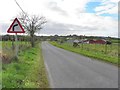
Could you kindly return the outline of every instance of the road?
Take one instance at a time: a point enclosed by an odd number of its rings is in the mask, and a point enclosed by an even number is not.
[[[78,54],[61,49],[56,47],[52,45],[47,42],[43,42],[42,45],[43,56],[46,68],[48,73],[48,77],[50,82],[51,87],[54,88],[118,88],[118,69],[116,66],[109,64],[96,60],[83,56]]]

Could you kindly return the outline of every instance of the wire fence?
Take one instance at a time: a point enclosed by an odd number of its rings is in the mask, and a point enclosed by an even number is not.
[[[79,44],[79,47],[75,47],[78,48],[81,50],[87,51],[91,51],[96,53],[100,53],[109,55],[110,56],[114,56],[118,57],[119,56],[118,47],[119,47],[118,43],[113,43],[109,45],[105,44],[88,44],[82,43],[84,44]],[[73,43],[66,43],[68,46],[73,47]]]

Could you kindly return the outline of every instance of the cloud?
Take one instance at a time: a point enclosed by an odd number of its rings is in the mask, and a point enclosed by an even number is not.
[[[71,35],[69,34],[73,35],[71,34],[84,35],[93,35],[98,36],[96,35],[103,36],[116,36],[114,37],[118,36],[118,25],[117,21],[116,21],[110,17],[105,17],[99,16],[93,15],[95,14],[82,13],[80,17],[78,18],[71,18],[73,19],[70,18],[65,20],[68,20],[66,23],[63,19],[63,22],[58,22],[51,20],[49,20],[47,24],[44,27],[42,31],[41,29],[40,33],[39,31],[40,35],[56,35],[54,34],[63,35]],[[2,28],[2,33],[6,33],[7,30],[9,26],[9,24],[3,23],[5,24],[0,24]],[[72,23],[71,21],[72,20]]]
[[[105,5],[107,6],[103,5],[95,8],[96,13],[97,12],[110,9],[114,7],[115,6],[112,2],[111,4]]]
[[[52,10],[63,15],[68,15],[66,11],[62,10],[57,4],[57,2],[48,2],[47,7]]]
[[[77,14],[82,12],[83,14],[85,11],[85,6],[88,2],[89,1],[91,0],[50,0],[49,2],[45,2],[47,3],[46,6],[47,7],[46,10],[47,10],[46,13],[48,11],[49,13],[49,10],[58,16],[62,16],[60,14],[64,15],[62,17],[64,16],[69,17],[67,16],[72,17],[73,17],[77,15]],[[51,17],[50,13],[48,16],[47,14],[48,18],[50,16]],[[54,13],[55,12],[57,13]],[[54,18],[54,15],[53,16]]]
[[[117,12],[117,4],[118,0],[17,0],[24,10],[30,14],[34,14],[41,15],[45,16],[48,21],[48,22],[44,28],[40,33],[42,35],[59,34],[59,35],[76,34],[94,35],[105,36],[117,36],[118,30],[117,20],[114,20],[112,17],[108,16],[99,16],[102,14],[107,13],[112,14],[116,14]],[[5,33],[5,30],[10,26],[7,24],[8,26],[3,26],[7,23],[11,24],[10,19],[17,15],[20,11],[20,10],[16,4],[12,1],[7,0],[4,0],[0,1],[0,11],[2,12],[1,15],[2,18],[0,20],[3,32]],[[87,3],[92,1],[95,2],[99,1],[100,3],[101,1],[101,5],[95,8],[96,13],[87,13],[85,10]],[[7,7],[3,9],[4,5],[8,6]],[[8,12],[9,11],[11,12]]]
[[[89,22],[86,22],[82,24],[82,23],[78,25],[72,24],[68,23],[70,24],[67,24],[49,21],[49,23],[47,23],[47,24],[44,28],[40,33],[46,35],[56,35],[54,34],[63,35],[71,35],[69,34],[73,35],[71,34],[84,35],[93,35],[98,36],[96,35],[103,36],[112,36],[117,37],[118,35],[118,28],[117,21],[116,21],[109,17],[104,17],[104,18],[100,16],[96,16],[96,18],[92,20],[91,21],[87,20]],[[92,16],[92,15],[88,17],[91,18],[95,17],[94,15]]]
[[[2,34],[6,34],[9,27],[9,25],[5,23],[0,23],[0,29],[2,33]]]
[[[64,35],[68,34],[69,31],[67,25],[66,25],[62,23],[51,22],[47,23],[45,27],[43,28],[44,29],[39,32],[42,34],[53,35],[57,34],[60,35]]]
[[[95,8],[96,13],[97,15],[106,14],[106,13],[109,14],[118,14],[118,4],[119,0],[103,0],[101,3],[101,5]]]

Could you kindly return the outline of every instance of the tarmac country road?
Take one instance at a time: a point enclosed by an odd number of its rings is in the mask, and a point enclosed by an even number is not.
[[[61,49],[56,47],[52,45],[47,42],[42,42],[42,48],[45,65],[47,70],[50,83],[51,87],[54,88],[118,88],[118,67],[117,67],[113,65],[109,64],[96,60],[83,56],[78,54]]]

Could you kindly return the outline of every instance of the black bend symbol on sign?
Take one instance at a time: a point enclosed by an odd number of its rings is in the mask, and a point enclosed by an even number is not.
[[[18,26],[18,24],[17,24],[13,25],[12,31],[13,30],[14,31],[16,26]]]

